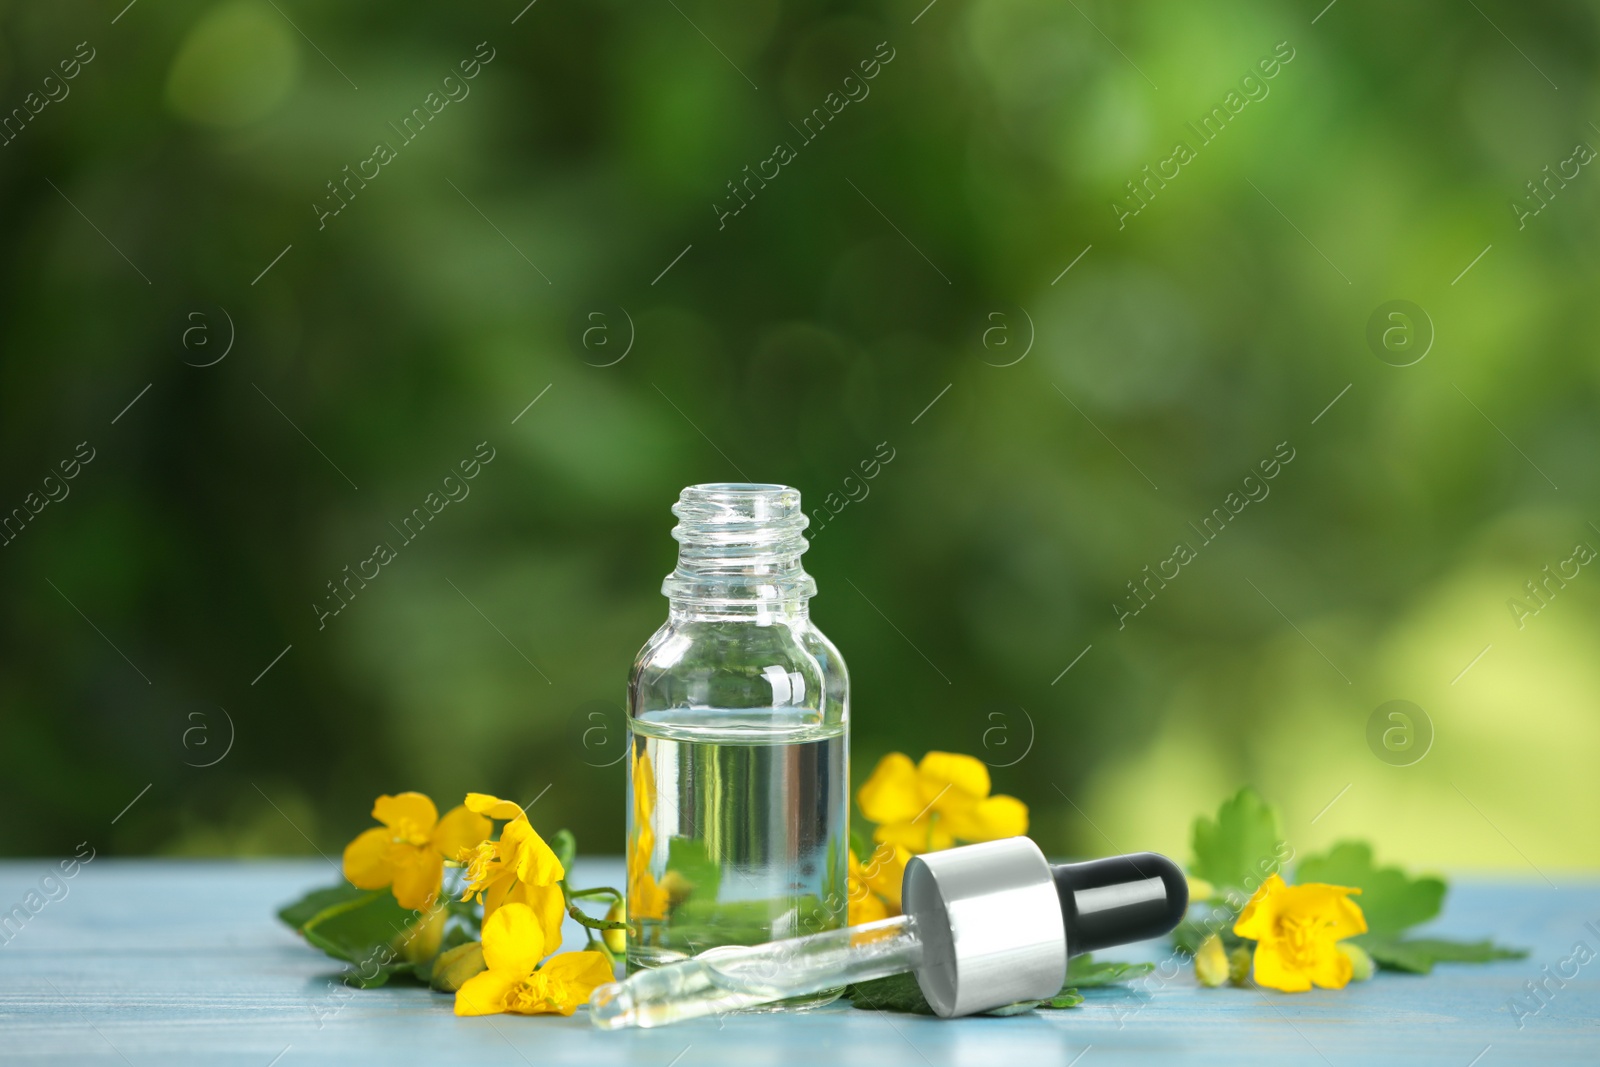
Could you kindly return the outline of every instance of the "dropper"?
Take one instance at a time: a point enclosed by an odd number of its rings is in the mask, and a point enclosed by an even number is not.
[[[1020,1001],[1050,998],[1062,989],[1069,956],[1163,935],[1176,927],[1189,903],[1185,877],[1173,862],[1155,853],[1139,853],[1073,864],[1051,865],[1030,838],[1016,837],[911,857],[902,879],[903,916],[756,946],[721,946],[681,962],[639,972],[596,989],[590,1001],[590,1020],[599,1028],[651,1027],[755,1006],[903,972],[913,972],[929,1005],[941,1018],[973,1014]]]

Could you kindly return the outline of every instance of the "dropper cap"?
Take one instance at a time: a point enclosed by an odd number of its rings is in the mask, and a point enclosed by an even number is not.
[[[1188,903],[1187,879],[1171,859],[1147,852],[1053,866],[1052,871],[1066,928],[1071,956],[1158,936],[1173,930],[1184,917]]]
[[[1016,837],[915,856],[907,863],[902,888],[903,911],[913,919],[925,946],[922,963],[914,972],[928,1004],[942,1017],[972,1014],[1023,1000],[1045,999],[1057,995],[1065,979],[1068,956],[1167,934],[1181,921],[1188,904],[1187,883],[1180,869],[1164,856],[1142,853],[1052,867],[1030,838]]]

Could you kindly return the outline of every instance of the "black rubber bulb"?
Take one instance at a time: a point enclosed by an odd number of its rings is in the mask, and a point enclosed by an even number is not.
[[[1187,881],[1180,867],[1162,855],[1143,852],[1051,867],[1063,914],[1069,954],[1074,955],[1165,935],[1182,921],[1188,905]]]

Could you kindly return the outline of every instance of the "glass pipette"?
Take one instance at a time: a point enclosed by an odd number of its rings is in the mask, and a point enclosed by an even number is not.
[[[714,948],[685,961],[638,972],[625,981],[599,987],[590,1002],[590,1021],[604,1029],[656,1026],[702,1016],[720,1014],[916,969],[923,960],[923,948],[912,917],[900,916],[871,923],[748,947]]]
[[[907,864],[902,887],[903,916],[756,946],[722,946],[677,963],[639,971],[624,980],[597,988],[590,1001],[590,1020],[599,1028],[649,1027],[745,1009],[899,973],[913,972],[934,1013],[947,1018],[1054,996],[1064,983],[1068,955],[1163,935],[1175,927],[1187,908],[1187,883],[1180,869],[1168,859],[1149,852],[1052,867],[1030,839],[1018,837],[913,857]]]

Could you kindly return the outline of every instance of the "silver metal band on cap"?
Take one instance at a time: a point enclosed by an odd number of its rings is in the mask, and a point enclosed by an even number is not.
[[[950,1017],[984,1011],[1022,1000],[1043,999],[1057,995],[1065,979],[1068,949],[1060,900],[1048,862],[1035,844],[1024,836],[911,857],[905,869],[902,890],[903,912],[913,917],[924,942],[924,962],[915,974],[926,1000],[940,1017]]]

